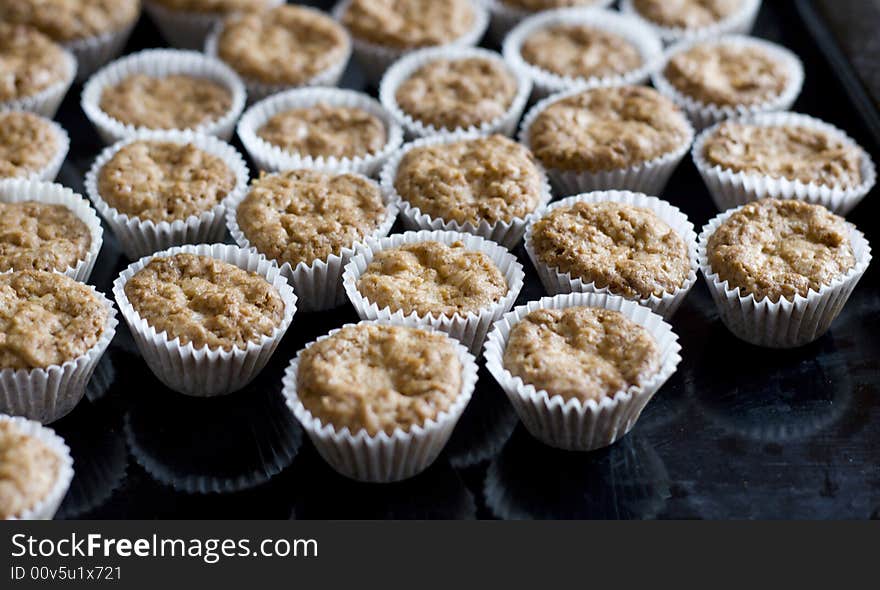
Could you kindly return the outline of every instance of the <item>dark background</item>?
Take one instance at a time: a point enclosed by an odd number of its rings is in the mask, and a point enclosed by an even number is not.
[[[53,425],[71,446],[77,473],[58,518],[705,518],[880,518],[880,358],[878,270],[875,262],[830,332],[811,345],[792,351],[762,350],[734,339],[721,323],[701,279],[673,321],[683,347],[680,369],[650,403],[633,432],[611,448],[587,454],[564,453],[540,445],[527,434],[491,377],[483,371],[474,397],[443,455],[427,472],[407,482],[388,485],[357,484],[338,476],[322,462],[284,405],[280,393],[282,371],[299,348],[321,334],[357,318],[349,306],[321,314],[299,314],[265,372],[245,390],[224,398],[191,399],[165,389],[140,359],[124,324],[97,370],[86,398],[71,414]],[[850,75],[848,61],[834,61],[835,43],[809,2],[765,1],[754,34],[791,47],[806,63],[806,84],[795,108],[841,127],[877,157],[880,150],[870,125],[878,119],[860,81]],[[71,134],[72,149],[58,181],[82,192],[82,179],[102,145],[79,108],[79,85],[70,92],[57,118]],[[690,160],[686,158],[662,196],[686,212],[698,228],[717,213]],[[107,293],[115,276],[127,265],[112,234],[105,230],[105,243],[91,281]],[[866,57],[852,31],[866,29],[864,17],[847,11],[835,13],[835,27],[856,62],[876,63],[878,55]],[[847,217],[879,245],[877,194],[871,194]],[[145,15],[136,29],[126,52],[164,43]],[[519,303],[544,295],[521,246],[515,251],[529,274]],[[341,85],[362,89],[363,78],[352,64]]]

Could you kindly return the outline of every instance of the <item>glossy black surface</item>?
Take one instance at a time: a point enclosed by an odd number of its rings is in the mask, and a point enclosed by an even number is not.
[[[476,394],[439,462],[414,480],[390,485],[356,484],[337,475],[322,462],[282,403],[279,392],[282,371],[295,352],[313,338],[357,317],[349,307],[322,314],[298,314],[268,368],[248,389],[220,399],[192,399],[166,390],[141,361],[123,325],[90,386],[88,398],[54,426],[68,440],[75,458],[76,477],[58,516],[70,518],[833,518],[880,517],[880,331],[880,274],[874,264],[829,334],[811,345],[790,352],[758,349],[734,339],[721,323],[701,280],[673,321],[684,349],[680,369],[649,405],[632,433],[611,448],[585,455],[550,450],[529,437],[491,377],[482,370]],[[796,108],[841,126],[876,156],[880,151],[800,22],[791,2],[765,2],[755,33],[793,48],[806,62],[807,84]],[[79,109],[76,87],[57,117],[70,132],[74,147],[58,181],[82,191],[82,176],[102,146]],[[691,163],[686,160],[662,196],[684,210],[698,227],[716,213]],[[116,274],[128,264],[109,230],[92,282],[107,293]],[[880,195],[872,194],[848,217],[880,245],[877,219]],[[144,17],[128,49],[160,45],[160,37]],[[521,247],[516,251],[530,275],[519,303],[544,295]],[[363,80],[352,66],[343,85],[358,88]]]

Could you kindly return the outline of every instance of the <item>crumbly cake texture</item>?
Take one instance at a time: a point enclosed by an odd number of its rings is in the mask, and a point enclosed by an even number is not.
[[[633,5],[635,9],[642,17],[659,25],[673,28],[694,29],[712,25],[733,14],[742,7],[744,0],[633,0]]]
[[[414,119],[438,129],[450,129],[476,127],[500,118],[506,113],[516,96],[518,85],[516,77],[502,64],[494,60],[478,57],[470,57],[462,59],[439,59],[430,61],[415,71],[397,88],[395,99],[400,108]]]
[[[267,8],[269,4],[268,0],[152,0],[153,3],[160,5],[170,10],[192,13],[217,14],[221,15],[247,11],[252,10],[261,10]]]
[[[332,19],[316,10],[290,5],[283,5],[266,11],[247,13],[232,17],[226,22],[218,40],[218,56],[245,78],[267,84],[290,85],[304,84],[319,74],[346,58],[348,43],[345,30]]]
[[[379,45],[402,49],[442,45],[453,41],[463,36],[473,28],[476,15],[470,0],[352,0],[342,17],[342,22],[349,30],[354,37]]]
[[[0,22],[0,102],[10,101],[33,96],[55,84],[64,80],[69,74],[67,61],[63,50],[48,37],[26,26]]]
[[[228,112],[232,105],[232,94],[229,89],[207,78],[178,74],[161,77],[154,77],[136,73],[116,85],[104,88],[98,105],[106,114],[123,123],[150,129],[190,129],[219,119]]]
[[[382,120],[365,110],[356,107],[336,106],[323,103],[318,103],[312,106],[292,109],[280,112],[267,120],[257,131],[257,135],[267,142],[278,147],[287,152],[305,156],[318,157],[352,158],[361,157],[380,152],[387,142],[387,130]]]
[[[419,208],[422,213],[449,221],[478,224],[482,220],[492,223],[522,218],[531,213],[538,207],[542,199],[543,177],[533,157],[527,148],[501,135],[421,146],[411,149],[403,156],[397,170],[394,185],[399,195],[412,206]]]
[[[463,315],[489,307],[504,297],[509,289],[506,279],[490,257],[482,252],[467,249],[463,243],[457,242],[450,245],[435,241],[424,241],[405,245],[377,252],[357,283],[357,291],[381,309],[387,307],[394,311],[401,310],[406,316],[414,312],[420,315],[451,316],[457,313]]]
[[[10,111],[5,113],[0,113],[0,178],[17,177],[26,177],[38,172],[47,166],[57,154],[60,146],[57,134],[49,122],[30,112],[18,111]]]
[[[686,118],[675,104],[651,88],[639,86],[625,86],[590,90],[565,98],[551,104],[534,119],[528,132],[531,148],[538,160],[549,168],[592,173],[632,167],[653,160],[678,149],[688,140],[690,128]]]
[[[272,174],[265,174],[253,182],[249,193],[239,205],[236,213],[238,225],[250,243],[259,251],[280,264],[287,262],[294,268],[301,262],[308,266],[317,260],[326,260],[332,254],[339,255],[342,249],[351,246],[376,230],[384,219],[387,211],[378,185],[364,177],[351,174],[336,175],[310,170],[295,170]]]
[[[723,106],[752,105],[760,104],[779,96],[784,92],[789,81],[787,69],[783,63],[764,48],[723,43],[701,43],[672,57],[665,68],[664,75],[671,85],[683,94],[702,103]]]
[[[0,202],[0,273],[12,270],[24,270],[63,271],[86,258],[91,244],[91,234],[88,226],[64,205],[26,201],[10,203]]]
[[[594,282],[598,288],[607,288],[614,294],[633,299],[641,299],[673,292],[684,284],[690,271],[690,260],[686,243],[672,228],[649,209],[612,202],[578,202],[569,207],[558,207],[535,223],[532,230],[532,244],[538,258],[547,265],[586,283]]]
[[[151,220],[155,222],[180,220],[209,211],[218,204],[235,188],[236,180],[235,174],[223,160],[189,143],[183,144],[171,142],[142,140],[131,143],[119,150],[100,170],[98,176],[98,191],[104,201],[120,213],[142,220]]]
[[[40,31],[57,42],[69,42],[120,30],[133,23],[140,15],[140,0],[6,0],[0,3],[0,21],[28,25]]]
[[[0,520],[20,516],[26,511],[33,508],[49,494],[56,483],[61,470],[61,460],[57,453],[37,437],[27,434],[11,421],[3,420],[0,424]]]
[[[60,273],[44,271],[26,270],[0,274],[0,369],[33,369],[59,365],[83,355],[98,342],[103,332],[108,313],[104,304],[89,287]]]
[[[637,47],[622,36],[586,24],[558,24],[537,30],[528,36],[521,46],[520,53],[525,61],[542,69],[558,75],[579,78],[606,77],[623,74],[638,68],[644,63]]]
[[[709,264],[721,281],[728,281],[730,288],[739,287],[743,296],[753,295],[757,301],[766,297],[775,303],[782,297],[792,301],[796,295],[806,296],[810,290],[816,291],[844,274],[856,264],[845,220],[821,206],[794,200],[763,199],[748,204],[725,220],[710,237],[707,246]]]
[[[598,0],[501,0],[501,3],[508,6],[530,12],[535,12],[552,9],[569,7],[590,6],[596,4]]]
[[[312,345],[301,354],[297,378],[297,394],[304,407],[324,424],[331,424],[337,431],[348,428],[352,435],[364,430],[372,437],[381,432],[391,435],[398,428],[406,432],[437,417],[452,406],[462,387],[462,364],[453,345],[446,336],[413,328],[383,325],[360,324],[343,328],[335,334]]]
[[[658,371],[660,363],[658,347],[648,330],[616,311],[589,307],[571,307],[563,309],[541,309],[531,312],[512,328],[503,357],[503,366],[513,375],[550,395],[584,402],[590,400],[600,401],[635,386],[640,386]]]
[[[128,280],[124,288],[125,294],[135,311],[159,333],[166,332],[169,341],[179,337],[181,346],[192,342],[193,347],[230,350],[234,347],[245,349],[248,342],[258,343],[263,336],[270,336],[283,319],[285,306],[277,289],[259,274],[247,271],[229,263],[206,256],[179,253],[171,256],[155,258]]]
[[[796,125],[763,125],[725,122],[710,135],[703,144],[703,156],[710,165],[739,172],[757,174],[807,183],[848,188],[857,186],[862,182],[861,167],[862,153],[856,146],[845,142],[822,130]]]

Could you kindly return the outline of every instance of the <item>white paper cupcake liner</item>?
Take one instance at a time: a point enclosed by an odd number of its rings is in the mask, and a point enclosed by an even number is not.
[[[594,8],[568,8],[541,12],[524,20],[504,39],[503,50],[504,58],[517,70],[528,76],[534,82],[534,97],[541,99],[555,93],[576,88],[584,89],[607,86],[636,85],[646,83],[659,65],[663,54],[662,42],[652,29],[638,20],[607,10],[598,10]],[[579,77],[563,76],[539,67],[525,60],[521,53],[522,46],[532,34],[540,30],[560,25],[587,25],[620,36],[637,48],[643,62],[639,67],[624,73],[607,76]]]
[[[775,113],[762,113],[742,118],[738,122],[767,126],[786,125],[795,125],[825,132],[844,142],[857,148],[861,153],[860,169],[862,180],[859,185],[848,188],[836,186],[820,185],[782,178],[775,178],[755,173],[738,172],[709,164],[703,155],[705,143],[723,122],[705,130],[697,137],[692,150],[693,160],[720,212],[763,198],[796,199],[823,206],[840,215],[846,215],[868,194],[875,184],[877,176],[875,164],[868,153],[840,129],[807,115],[785,112]]]
[[[485,347],[486,367],[504,390],[528,431],[537,439],[552,447],[575,451],[588,451],[611,445],[631,430],[645,406],[674,372],[681,359],[678,338],[668,323],[645,307],[619,297],[600,293],[573,293],[544,298],[516,308],[497,322],[488,337]],[[617,311],[647,329],[656,342],[660,357],[660,365],[656,373],[639,386],[633,386],[610,397],[583,402],[577,399],[568,399],[539,390],[516,377],[503,367],[503,356],[512,329],[521,319],[536,309],[562,309],[575,306],[586,306],[603,308]]]
[[[693,225],[682,211],[665,201],[652,196],[626,191],[600,191],[587,194],[576,195],[551,204],[544,213],[545,215],[556,209],[568,207],[580,202],[590,203],[613,202],[648,209],[668,225],[680,236],[687,246],[690,269],[684,283],[672,292],[665,292],[660,296],[652,294],[649,298],[634,300],[668,320],[676,312],[697,280],[698,263],[697,252],[697,237]],[[599,287],[593,282],[585,283],[582,279],[549,266],[541,260],[534,248],[532,240],[532,232],[534,225],[540,218],[535,218],[528,226],[525,237],[525,249],[546,291],[551,295],[575,292],[614,294],[606,287]]]
[[[443,230],[477,235],[500,244],[508,248],[513,248],[522,238],[529,220],[541,213],[546,205],[553,198],[548,175],[536,160],[542,178],[541,199],[534,211],[525,217],[491,223],[483,219],[476,225],[470,221],[463,223],[453,220],[449,221],[423,213],[418,207],[414,207],[397,192],[395,184],[398,169],[403,158],[409,151],[415,148],[478,138],[481,134],[474,132],[457,132],[449,135],[420,138],[405,145],[388,159],[380,174],[380,181],[384,191],[399,208],[404,228],[408,230]]]
[[[736,337],[755,345],[772,348],[791,348],[804,345],[817,339],[829,330],[832,323],[839,314],[871,261],[871,248],[866,238],[854,225],[847,223],[849,235],[855,258],[854,266],[827,285],[823,285],[818,291],[810,289],[806,297],[797,294],[792,301],[783,297],[774,302],[767,298],[756,299],[752,294],[742,294],[739,287],[733,287],[726,281],[721,281],[717,273],[713,271],[708,258],[708,241],[718,227],[733,214],[742,209],[739,207],[719,214],[706,225],[699,237],[698,254],[700,268],[723,322]]]
[[[726,34],[750,34],[761,6],[761,0],[742,0],[742,7],[727,17],[711,25],[693,29],[689,29],[663,26],[646,19],[634,8],[633,0],[621,0],[620,8],[621,12],[638,19],[654,29],[664,42],[671,43],[682,40],[702,39],[713,38]]]
[[[155,1],[144,0],[144,8],[163,36],[171,46],[181,49],[200,50],[204,47],[205,41],[211,32],[227,15],[222,13],[190,12],[170,9]],[[266,0],[266,9],[283,4],[286,0]]]
[[[488,37],[496,44],[501,45],[508,33],[522,21],[539,13],[520,9],[509,5],[500,0],[481,0],[489,12],[490,18]],[[575,7],[581,9],[598,9],[609,8],[615,0],[596,0],[593,4]]]
[[[272,172],[294,169],[313,169],[335,174],[351,172],[375,177],[385,162],[400,146],[403,140],[403,131],[388,111],[377,101],[365,94],[350,90],[323,88],[300,88],[286,91],[267,98],[251,106],[242,116],[237,129],[239,138],[258,169]],[[351,107],[361,109],[380,119],[385,125],[387,141],[381,150],[372,154],[350,158],[316,157],[289,152],[262,139],[256,132],[272,117],[287,110],[315,106],[318,102],[338,107]]]
[[[110,116],[99,107],[104,88],[118,84],[134,74],[143,74],[156,77],[181,74],[209,79],[225,87],[231,92],[232,102],[229,111],[218,119],[201,124],[192,131],[216,136],[226,141],[231,138],[236,122],[246,103],[246,93],[244,85],[235,72],[220,61],[192,51],[156,49],[146,50],[126,56],[102,69],[89,79],[82,91],[81,106],[105,143],[110,144],[148,129],[124,123]]]
[[[652,78],[653,85],[663,94],[671,99],[683,109],[696,129],[701,130],[723,120],[765,112],[785,111],[791,108],[801,91],[804,80],[804,70],[802,62],[794,53],[783,47],[757,38],[740,35],[731,35],[713,39],[683,41],[669,48],[660,67],[656,70]],[[664,73],[667,64],[676,55],[686,51],[699,44],[728,45],[740,48],[756,48],[764,51],[773,59],[781,63],[786,72],[787,84],[780,94],[758,104],[730,106],[702,102],[681,92],[669,82]]]
[[[358,38],[352,35],[352,44],[354,56],[370,84],[378,84],[388,67],[404,55],[414,50],[389,47],[375,44]],[[471,4],[474,11],[474,19],[473,26],[470,31],[458,38],[441,46],[446,47],[454,46],[458,47],[473,46],[478,45],[484,34],[489,22],[488,12],[480,2],[472,0]],[[341,0],[333,7],[332,16],[341,23],[342,18],[352,0]]]
[[[91,37],[75,40],[65,44],[64,47],[72,53],[76,59],[78,67],[76,77],[77,82],[84,82],[99,69],[119,56],[122,52],[139,18],[139,15],[133,22],[117,31],[112,31]]]
[[[23,177],[0,177],[0,180],[11,178],[23,178],[40,181],[53,182],[57,177],[69,151],[70,145],[69,135],[62,126],[46,117],[39,115],[43,123],[49,126],[56,139],[57,147],[55,152],[50,159],[43,167],[38,170],[33,171]],[[0,108],[0,112],[3,112],[3,108]]]
[[[225,214],[228,203],[237,199],[246,192],[249,179],[249,171],[241,155],[230,145],[214,137],[194,133],[190,131],[142,131],[107,148],[98,156],[85,178],[85,191],[95,207],[111,228],[129,259],[135,260],[154,252],[189,243],[208,243],[223,242],[226,232]],[[106,202],[99,193],[98,179],[101,169],[125,146],[140,140],[158,141],[192,145],[221,159],[235,175],[236,185],[225,198],[213,208],[198,215],[193,215],[181,220],[155,222],[151,220],[144,220],[121,213]]]
[[[477,365],[473,356],[460,344],[451,339],[462,366],[462,388],[451,407],[421,425],[414,425],[408,432],[398,427],[390,436],[383,431],[371,437],[364,429],[352,435],[347,427],[337,431],[332,424],[324,424],[304,407],[297,394],[299,364],[302,353],[314,344],[335,334],[340,329],[335,329],[311,343],[298,353],[285,372],[282,393],[289,407],[306,432],[321,456],[334,470],[347,477],[362,481],[384,483],[398,481],[412,477],[425,470],[434,462],[445,446],[457,422],[472,396],[477,380]],[[431,332],[431,328],[421,327]],[[378,322],[361,322],[370,324]]]
[[[103,230],[99,218],[86,199],[60,184],[24,179],[2,179],[0,183],[0,202],[11,203],[31,201],[47,204],[64,206],[86,225],[90,233],[91,241],[86,255],[73,266],[57,270],[75,280],[82,282],[88,281],[103,243]]]
[[[21,416],[47,424],[66,416],[79,402],[85,394],[86,387],[100,359],[114,337],[117,325],[116,310],[111,301],[91,286],[87,286],[104,303],[107,313],[103,329],[96,344],[83,354],[60,365],[52,365],[46,368],[26,369],[0,369],[0,412]]]
[[[531,79],[522,71],[510,67],[499,54],[482,48],[470,47],[434,47],[411,52],[400,59],[387,70],[381,81],[379,92],[380,101],[404,129],[409,138],[414,138],[454,134],[458,132],[478,133],[486,135],[496,133],[510,136],[514,135],[521,116],[532,90]],[[470,58],[480,58],[493,62],[515,77],[517,84],[517,91],[505,113],[491,121],[487,121],[478,126],[458,127],[453,129],[439,128],[416,119],[401,108],[396,99],[398,87],[422,67],[436,60],[462,60]]]
[[[41,499],[34,505],[18,515],[12,517],[8,520],[52,520],[70,486],[74,474],[73,463],[69,448],[61,437],[52,430],[43,426],[37,422],[18,417],[7,416],[0,414],[0,421],[10,423],[20,432],[28,436],[36,438],[58,456],[60,462],[59,469],[55,482],[45,497]]]
[[[345,292],[361,319],[418,327],[427,326],[448,334],[461,342],[475,355],[479,354],[484,338],[494,322],[512,307],[523,286],[524,274],[522,266],[507,249],[492,242],[471,234],[447,231],[419,231],[393,235],[379,240],[367,240],[365,248],[346,265],[343,280]],[[467,250],[482,252],[490,258],[504,276],[508,286],[508,292],[496,302],[475,312],[464,314],[455,313],[451,316],[430,314],[424,315],[414,312],[406,315],[400,310],[393,310],[388,307],[381,308],[358,291],[357,283],[378,251],[421,242],[436,241],[448,245],[461,241]]]
[[[369,239],[378,239],[387,236],[397,217],[397,205],[386,200],[386,213],[378,227],[369,235],[325,259],[314,260],[310,265],[301,262],[294,267],[288,262],[281,262],[279,268],[280,272],[293,286],[299,299],[298,307],[301,312],[322,311],[338,307],[345,303],[345,293],[341,279],[344,268],[358,251],[362,241]],[[226,224],[235,242],[242,248],[257,251],[239,226],[237,219],[237,209],[248,193],[243,193],[236,200],[229,202],[226,217]],[[277,264],[281,261],[272,261]]]
[[[32,95],[0,103],[0,111],[11,110],[21,110],[33,112],[49,119],[53,118],[76,77],[77,69],[77,61],[71,52],[65,50],[63,59],[66,63],[65,74],[62,79],[46,88]]]
[[[265,366],[290,324],[296,309],[297,297],[275,264],[267,260],[257,252],[223,244],[200,244],[179,246],[142,258],[122,271],[113,284],[113,293],[140,352],[152,372],[168,387],[183,394],[200,397],[207,397],[227,394],[241,389],[253,380]],[[179,253],[209,256],[261,275],[278,290],[285,305],[284,317],[271,334],[262,336],[259,342],[249,341],[244,349],[238,346],[227,351],[222,348],[210,349],[207,345],[196,349],[191,342],[181,346],[179,338],[169,339],[167,332],[158,332],[135,310],[125,294],[125,285],[131,277],[146,266],[153,258],[171,256]]]
[[[548,168],[547,173],[553,186],[563,194],[574,194],[605,190],[624,189],[647,194],[661,194],[671,176],[691,146],[695,132],[683,112],[682,114],[688,129],[686,137],[678,148],[655,159],[625,168],[595,172],[563,170]],[[519,134],[519,141],[531,150],[530,127],[541,113],[552,104],[558,101],[580,93],[585,90],[576,88],[571,90],[552,95],[537,103],[524,117]]]

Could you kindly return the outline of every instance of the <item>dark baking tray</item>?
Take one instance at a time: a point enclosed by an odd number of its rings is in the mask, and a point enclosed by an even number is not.
[[[831,332],[809,346],[790,351],[763,350],[737,341],[723,326],[701,281],[672,321],[683,346],[683,360],[678,371],[647,408],[634,430],[613,447],[588,454],[565,453],[542,446],[527,434],[491,377],[482,370],[476,393],[443,455],[427,472],[407,482],[388,485],[358,484],[335,474],[319,458],[280,399],[280,376],[289,360],[306,342],[357,317],[348,306],[326,313],[297,316],[269,366],[251,387],[228,397],[204,400],[189,398],[166,390],[142,363],[124,324],[97,370],[85,400],[69,415],[53,425],[72,447],[77,475],[58,515],[63,518],[866,518],[880,515],[880,359],[878,265],[865,276]],[[835,43],[819,19],[803,20],[802,14],[815,15],[810,6],[792,2],[764,2],[755,34],[785,44],[801,56],[806,65],[806,85],[796,108],[842,127],[876,156],[879,138],[871,133],[872,107],[853,93],[858,81],[845,69],[826,59]],[[58,181],[81,191],[83,176],[102,145],[79,108],[78,86],[68,95],[57,118],[71,133],[72,150]],[[662,196],[685,211],[698,227],[717,213],[691,162],[685,160]],[[118,272],[128,264],[109,230],[91,282],[107,293]],[[872,194],[849,217],[878,244],[878,195]],[[147,18],[141,19],[127,51],[160,45],[161,38]],[[521,246],[516,252],[529,274],[519,303],[544,295]],[[346,73],[343,86],[363,88],[363,78],[354,66]]]

